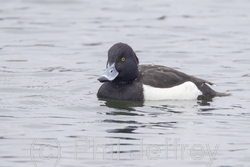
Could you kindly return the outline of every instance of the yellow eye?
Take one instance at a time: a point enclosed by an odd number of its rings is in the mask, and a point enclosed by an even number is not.
[[[125,57],[122,57],[121,60],[123,62],[126,60]]]

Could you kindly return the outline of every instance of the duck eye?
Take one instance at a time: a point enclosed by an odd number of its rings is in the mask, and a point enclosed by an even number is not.
[[[123,62],[126,60],[125,57],[122,57],[121,60]]]

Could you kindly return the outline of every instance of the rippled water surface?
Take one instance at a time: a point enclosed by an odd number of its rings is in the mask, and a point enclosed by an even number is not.
[[[128,0],[117,1],[111,0],[5,0],[0,0],[0,7],[0,150],[1,166],[68,166],[72,167],[83,166],[179,166],[191,167],[196,166],[234,167],[249,166],[250,162],[250,54],[250,0],[223,0],[219,1],[211,0],[202,1],[194,0],[187,1],[141,0],[136,1]],[[107,58],[107,50],[115,43],[120,41],[130,44],[136,52],[141,64],[151,63],[165,65],[195,76],[206,79],[217,84],[216,91],[232,93],[230,97],[216,98],[209,102],[193,101],[166,101],[158,102],[134,103],[111,101],[101,101],[96,98],[97,91],[101,84],[97,81],[97,77],[103,73]]]

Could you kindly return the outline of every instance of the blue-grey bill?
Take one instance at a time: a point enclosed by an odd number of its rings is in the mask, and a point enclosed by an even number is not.
[[[110,66],[109,64],[104,74],[99,78],[97,79],[101,82],[108,82],[112,81],[117,77],[119,73],[118,72],[115,68],[115,63],[114,63]]]

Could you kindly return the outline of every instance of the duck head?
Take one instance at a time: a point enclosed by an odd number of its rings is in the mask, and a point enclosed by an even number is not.
[[[139,62],[137,57],[135,53],[132,48],[128,45],[124,43],[118,43],[116,44],[115,44],[109,49],[108,54],[108,59],[105,73],[99,78],[97,79],[101,82],[130,82],[136,79],[138,75],[138,66]]]

